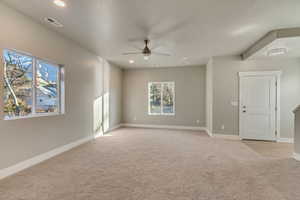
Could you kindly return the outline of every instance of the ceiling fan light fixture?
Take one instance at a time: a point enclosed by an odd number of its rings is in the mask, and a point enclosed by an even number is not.
[[[66,7],[66,2],[63,0],[54,0],[54,2],[53,0],[54,4],[58,6],[59,7]]]
[[[145,46],[143,50],[142,48],[140,52],[126,52],[122,54],[127,56],[130,55],[142,55],[145,61],[146,61],[150,59],[150,56],[154,55],[161,56],[171,56],[170,54],[166,53],[156,52],[152,52],[150,48],[149,47],[148,48],[149,40],[144,40]],[[130,61],[128,62],[132,64]]]
[[[136,62],[133,60],[129,60],[130,65],[131,64],[134,64]]]

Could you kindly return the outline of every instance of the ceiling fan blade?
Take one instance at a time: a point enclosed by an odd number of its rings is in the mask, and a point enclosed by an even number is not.
[[[141,48],[138,46],[134,44],[131,44],[130,46],[137,50],[143,51],[142,50],[144,49],[142,48]]]
[[[123,53],[123,55],[133,55],[142,54],[142,52],[126,52],[128,53]]]
[[[162,47],[164,45],[159,44],[159,45],[152,46],[152,44],[150,47],[151,51],[154,51]]]
[[[171,56],[171,54],[165,53],[156,52],[152,52],[153,55],[166,56]]]

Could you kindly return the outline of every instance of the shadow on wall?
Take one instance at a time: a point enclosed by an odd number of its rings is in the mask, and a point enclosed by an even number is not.
[[[94,100],[93,110],[94,126],[94,136],[97,137],[102,136],[109,131],[109,93],[105,93],[104,95],[99,97]]]

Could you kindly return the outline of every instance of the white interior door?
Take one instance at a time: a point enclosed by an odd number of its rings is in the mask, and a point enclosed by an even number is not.
[[[244,139],[265,140],[276,141],[276,76],[254,76],[241,76],[240,79],[240,138]]]

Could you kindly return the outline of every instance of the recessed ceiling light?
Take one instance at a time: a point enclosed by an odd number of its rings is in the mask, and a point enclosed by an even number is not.
[[[135,63],[135,61],[133,60],[129,60],[130,65],[131,64]]]
[[[267,55],[270,56],[274,56],[283,55],[287,53],[288,51],[288,49],[286,48],[273,48],[275,49],[271,49],[267,51]]]
[[[44,21],[48,23],[53,26],[61,28],[62,26],[63,28],[63,24],[62,24],[57,20],[53,18],[49,17],[46,17],[45,19],[44,17]]]
[[[233,36],[237,36],[242,35],[253,32],[254,31],[258,28],[258,25],[256,24],[249,24],[241,27],[239,27],[231,33]]]
[[[53,3],[59,7],[66,7],[66,5],[65,1],[61,0],[56,0],[52,1],[55,2]]]

